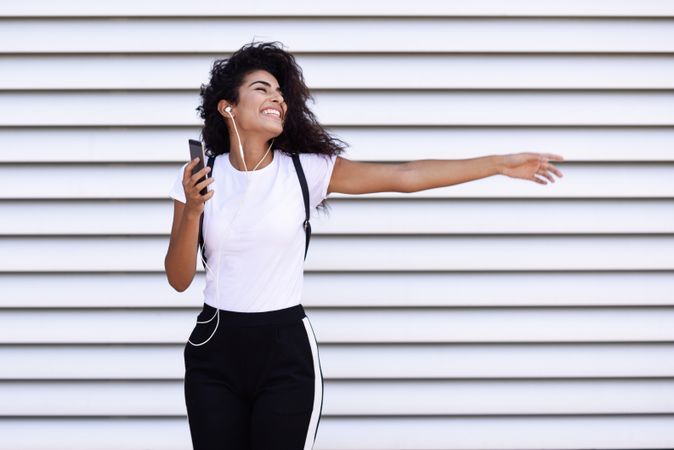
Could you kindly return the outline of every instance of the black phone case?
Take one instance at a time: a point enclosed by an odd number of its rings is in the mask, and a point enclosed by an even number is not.
[[[197,140],[189,139],[190,155],[190,161],[198,157],[199,161],[192,171],[192,175],[193,175],[201,170],[205,167],[204,154],[202,144],[201,142]],[[201,190],[200,195],[205,195],[208,191],[206,187]],[[203,178],[199,179],[197,183],[200,183],[206,179],[205,175]]]

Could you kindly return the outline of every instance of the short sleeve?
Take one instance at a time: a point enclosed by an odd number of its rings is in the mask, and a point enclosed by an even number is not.
[[[184,163],[180,168],[177,173],[172,187],[169,192],[169,197],[179,201],[182,203],[186,203],[186,198],[183,187],[182,182],[183,175],[185,167],[190,163]]]
[[[307,153],[300,153],[300,160],[307,182],[310,200],[310,208],[313,209],[327,197],[327,191],[330,181],[336,160],[336,155],[317,154]]]

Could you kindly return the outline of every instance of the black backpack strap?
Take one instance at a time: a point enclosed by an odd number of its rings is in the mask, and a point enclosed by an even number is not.
[[[311,235],[310,215],[309,200],[309,193],[307,184],[306,179],[300,162],[299,153],[292,153],[292,157],[302,190],[304,200],[305,212],[305,220],[303,224],[306,234],[306,242],[304,259],[306,259],[309,244]]]
[[[204,214],[203,211],[200,217],[199,228],[199,235],[198,240],[201,253],[202,263],[205,269],[206,267],[207,260],[204,252],[203,227],[203,220]],[[205,176],[209,177],[212,176],[213,168],[215,157],[209,155],[207,162],[207,166],[212,170]]]

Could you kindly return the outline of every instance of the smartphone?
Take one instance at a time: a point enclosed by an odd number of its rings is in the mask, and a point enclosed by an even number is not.
[[[190,157],[190,161],[191,161],[198,157],[199,161],[196,165],[192,170],[192,175],[193,175],[201,170],[205,167],[205,157],[201,141],[189,139]],[[204,187],[199,194],[204,195],[208,192],[206,187]],[[205,176],[199,179],[197,183],[203,182],[206,178]]]

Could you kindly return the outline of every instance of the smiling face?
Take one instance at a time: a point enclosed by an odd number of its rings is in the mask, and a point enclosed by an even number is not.
[[[239,134],[243,131],[247,133],[258,133],[267,138],[272,138],[281,134],[283,130],[283,123],[287,110],[287,106],[285,102],[278,82],[272,74],[264,70],[256,70],[246,75],[239,88],[239,97],[238,104],[232,106],[231,113],[234,117]],[[218,109],[230,124],[228,126],[233,133],[232,117],[224,110],[229,103],[222,99],[218,105]]]

